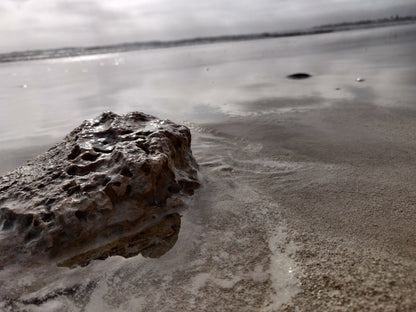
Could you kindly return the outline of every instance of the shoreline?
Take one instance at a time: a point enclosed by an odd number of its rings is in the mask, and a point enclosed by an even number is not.
[[[29,61],[36,61],[52,59],[83,57],[88,56],[130,52],[173,48],[180,47],[221,43],[226,43],[273,39],[317,35],[340,32],[379,28],[411,25],[416,23],[416,17],[412,17],[407,20],[387,20],[382,22],[376,21],[369,21],[372,23],[346,23],[338,25],[326,25],[314,27],[303,30],[298,30],[279,32],[268,32],[249,34],[241,34],[231,35],[190,38],[174,40],[124,43],[109,45],[85,47],[67,47],[43,50],[16,51],[12,52],[0,53],[0,63],[7,63]]]

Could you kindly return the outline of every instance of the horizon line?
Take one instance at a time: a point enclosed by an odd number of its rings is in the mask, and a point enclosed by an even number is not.
[[[54,58],[75,57],[85,55],[119,53],[132,51],[185,46],[236,41],[243,41],[267,39],[320,34],[364,28],[370,28],[386,26],[390,25],[416,22],[416,16],[411,15],[407,16],[400,16],[396,15],[388,18],[383,18],[368,20],[362,20],[351,22],[344,22],[333,24],[325,24],[297,30],[264,32],[226,35],[217,35],[201,37],[195,37],[167,40],[132,41],[120,43],[90,46],[71,46],[56,48],[25,50],[0,53],[0,63],[49,59]]]

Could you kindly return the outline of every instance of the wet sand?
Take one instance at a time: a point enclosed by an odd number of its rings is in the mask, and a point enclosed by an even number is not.
[[[411,311],[416,309],[414,293],[416,286],[416,196],[416,105],[412,99],[413,92],[402,92],[402,84],[415,84],[415,67],[411,65],[404,69],[406,75],[396,75],[395,59],[391,58],[380,65],[378,74],[369,74],[367,81],[350,83],[341,87],[338,79],[331,80],[324,76],[299,82],[299,88],[314,88],[324,80],[328,89],[317,96],[272,97],[239,103],[241,111],[253,113],[245,116],[235,116],[225,124],[213,123],[205,125],[217,134],[238,142],[242,140],[249,146],[254,146],[248,159],[258,159],[257,164],[262,164],[263,168],[245,177],[258,191],[272,196],[289,228],[288,239],[292,239],[299,247],[294,259],[300,264],[302,290],[292,298],[292,302],[282,309],[286,311],[321,311],[325,310],[348,311],[355,310],[378,311]],[[382,87],[372,83],[388,73],[392,75],[390,82],[390,98],[384,97]],[[290,163],[295,169],[288,171],[279,169],[279,164]],[[337,98],[333,96],[334,90],[344,95]],[[369,68],[376,65],[369,61]],[[410,105],[402,105],[407,99]],[[328,58],[329,63],[335,60]]]
[[[236,141],[242,137],[258,148],[249,159],[263,159],[264,170],[245,178],[260,192],[272,195],[289,227],[290,238],[300,246],[295,258],[302,266],[302,292],[295,296],[288,310],[297,309],[308,311],[319,310],[391,310],[410,311],[416,308],[416,302],[413,295],[416,284],[415,266],[416,246],[416,197],[416,163],[415,156],[416,111],[409,109],[379,107],[371,103],[355,100],[335,102],[329,107],[302,113],[285,113],[286,120],[277,126],[264,123],[264,119],[256,117],[242,123],[238,120],[231,124],[209,125],[224,136],[232,136]],[[296,164],[297,168],[289,172],[281,172],[272,166],[283,162]]]
[[[166,255],[158,259],[112,257],[71,271],[40,264],[27,268],[12,267],[0,271],[0,281],[14,276],[15,282],[0,284],[0,290],[8,296],[0,300],[0,308],[25,309],[32,311],[171,311],[172,307],[186,311],[416,311],[414,292],[416,288],[416,179],[416,108],[414,88],[416,82],[415,45],[416,30],[414,26],[399,27],[255,42],[181,48],[163,51],[118,55],[115,66],[115,56],[80,60],[32,62],[32,66],[17,64],[2,68],[0,76],[11,77],[1,100],[18,106],[1,108],[10,117],[0,125],[0,147],[10,156],[2,158],[2,171],[15,166],[16,157],[32,153],[23,149],[29,142],[38,147],[49,144],[86,118],[93,117],[104,109],[111,109],[119,113],[140,110],[189,125],[193,135],[193,153],[200,166],[202,186],[183,213],[178,242]],[[296,72],[309,72],[313,77],[303,80],[288,80],[286,76]],[[37,71],[51,69],[42,80],[34,81]],[[24,90],[17,86],[24,83],[29,86]]]

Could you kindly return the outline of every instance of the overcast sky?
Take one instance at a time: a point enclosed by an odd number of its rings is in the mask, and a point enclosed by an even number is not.
[[[250,0],[207,0],[203,1],[189,0],[0,0],[0,53],[20,50],[53,48],[67,46],[85,46],[157,39],[162,40],[202,36],[270,31],[277,31],[300,28],[333,22],[337,22],[384,17],[392,15],[416,15],[416,0]]]

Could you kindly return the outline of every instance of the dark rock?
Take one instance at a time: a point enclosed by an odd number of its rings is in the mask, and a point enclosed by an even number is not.
[[[94,120],[86,121],[47,152],[12,172],[0,177],[0,228],[4,238],[0,242],[0,264],[11,260],[13,253],[20,252],[57,258],[63,265],[87,264],[91,259],[102,259],[111,255],[131,256],[141,252],[149,256],[162,255],[176,240],[180,225],[180,217],[176,212],[184,206],[184,198],[192,194],[199,185],[197,174],[197,165],[190,150],[191,136],[188,128],[138,112],[120,116],[108,111]],[[162,246],[157,247],[155,242],[160,242]]]
[[[307,73],[293,73],[295,74],[288,75],[287,78],[292,79],[298,80],[301,79],[306,79],[311,77],[311,75]]]

